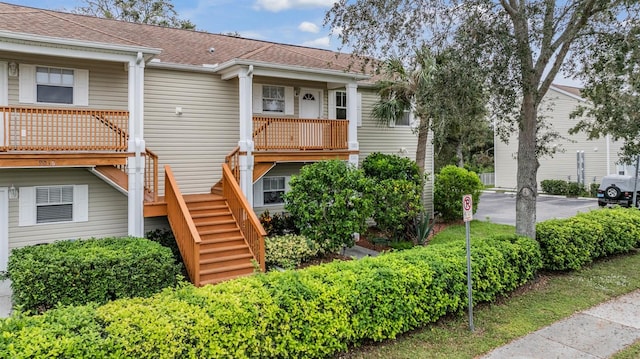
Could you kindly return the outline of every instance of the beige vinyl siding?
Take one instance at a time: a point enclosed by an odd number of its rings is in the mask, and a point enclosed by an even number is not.
[[[19,205],[19,199],[9,200],[9,242],[10,248],[14,248],[60,240],[97,237],[118,236],[126,236],[128,231],[127,214],[127,198],[108,184],[98,178],[86,169],[78,168],[61,168],[57,169],[0,169],[0,187],[9,187],[13,186],[17,188],[31,186],[58,185],[89,185],[88,222],[42,224],[18,227]]]
[[[390,127],[386,125],[379,124],[373,117],[371,113],[374,103],[378,100],[378,96],[373,90],[360,88],[358,91],[362,94],[362,126],[358,128],[358,138],[360,151],[359,158],[361,163],[366,156],[374,152],[379,152],[389,154],[394,154],[407,157],[415,160],[417,144],[417,135],[409,126],[402,126]],[[428,175],[428,179],[425,187],[424,201],[428,210],[432,211],[433,197],[433,152],[431,144],[431,139],[429,139],[428,144],[425,167],[425,171]]]
[[[78,69],[85,69],[89,71],[89,106],[80,108],[87,108],[113,110],[128,110],[128,74],[125,70],[125,66],[121,63],[94,61],[90,61],[75,59],[9,53],[0,51],[0,61],[5,61],[9,62],[14,61],[20,64],[29,64],[45,66]],[[16,105],[40,107],[57,107],[53,105],[23,104],[18,103],[19,77],[9,77],[8,86],[9,94],[8,99],[10,105]],[[69,105],[65,105],[62,107],[69,107]]]
[[[572,135],[567,132],[577,123],[578,119],[570,119],[570,114],[581,102],[575,98],[552,89],[547,94],[543,102],[540,106],[541,111],[545,116],[545,120],[553,129],[567,139],[560,139],[553,143],[560,150],[552,157],[544,157],[539,159],[540,165],[537,176],[538,186],[542,180],[549,179],[577,181],[577,151],[584,151],[585,165],[585,180],[586,184],[594,182],[599,183],[602,177],[610,173],[615,173],[615,167],[619,146],[611,141],[609,155],[610,168],[607,170],[607,147],[606,138],[587,140],[587,135],[582,132]],[[513,133],[508,145],[497,140],[495,146],[495,162],[496,186],[503,188],[517,188],[517,134]]]
[[[221,166],[226,156],[237,146],[239,137],[238,88],[237,80],[222,81],[217,75],[154,69],[146,69],[145,74],[145,134],[146,146],[159,156],[159,194],[164,195],[164,165],[170,165],[176,177],[178,185],[183,193],[206,193],[221,177]],[[176,107],[182,107],[183,115],[176,115]]]
[[[171,230],[171,229],[170,225],[166,216],[160,216],[158,217],[150,217],[144,218],[144,228],[145,236],[149,231],[153,231],[157,229],[166,229]]]

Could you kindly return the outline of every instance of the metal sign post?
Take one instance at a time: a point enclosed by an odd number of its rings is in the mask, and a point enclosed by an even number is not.
[[[473,215],[472,210],[472,204],[473,200],[471,195],[464,195],[462,200],[463,210],[463,219],[465,223],[466,235],[466,245],[467,267],[468,302],[469,322],[470,331],[474,332],[473,313],[472,285],[471,259],[470,246],[470,223],[472,219]]]

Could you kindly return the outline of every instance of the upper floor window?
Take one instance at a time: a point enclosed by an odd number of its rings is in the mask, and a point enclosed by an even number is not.
[[[411,119],[410,112],[409,110],[405,110],[403,113],[403,115],[398,119],[396,121],[395,125],[398,126],[410,126],[411,124]]]
[[[73,104],[74,78],[74,71],[75,70],[49,67],[42,67],[38,66],[36,69],[36,85],[37,103],[50,103]]]
[[[253,113],[262,113],[280,115],[294,115],[294,87],[288,86],[253,84],[253,102],[252,107]]]
[[[335,107],[336,113],[336,119],[347,119],[347,93],[344,91],[336,91],[335,94],[336,98],[335,99],[336,103]]]
[[[262,89],[262,112],[272,112],[285,113],[285,90],[284,86],[271,86],[265,85]]]
[[[85,69],[75,69],[34,65],[30,64],[19,64],[19,102],[31,104],[37,103],[82,106],[89,106],[89,71]]]

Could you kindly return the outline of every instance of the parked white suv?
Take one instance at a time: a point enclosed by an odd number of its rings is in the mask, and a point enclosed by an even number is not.
[[[609,175],[603,177],[603,178],[597,192],[597,197],[599,206],[605,206],[608,204],[616,204],[625,207],[630,207],[633,200],[634,182],[636,181],[635,176],[619,175]],[[639,194],[640,194],[640,181],[638,181],[636,187],[635,187]],[[637,199],[637,203],[640,198],[638,194]]]

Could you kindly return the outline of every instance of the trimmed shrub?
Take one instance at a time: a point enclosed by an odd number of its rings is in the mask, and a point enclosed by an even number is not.
[[[467,171],[466,169],[457,167],[452,165],[449,165],[442,168],[439,174],[435,177],[434,190],[434,204],[435,210],[441,214],[443,219],[448,220],[461,220],[463,215],[462,200],[464,195],[471,194],[473,201],[473,212],[476,212],[481,192],[484,187],[476,173]]]
[[[319,249],[317,244],[303,236],[289,234],[285,235],[268,237],[265,238],[266,265],[271,266],[278,266],[287,269],[294,269],[304,261],[319,255]]]
[[[366,229],[366,219],[371,217],[373,210],[371,198],[362,194],[367,192],[370,182],[365,177],[362,171],[340,160],[332,160],[319,162],[302,167],[298,176],[294,176],[289,183],[291,190],[285,194],[285,208],[291,215],[301,234],[316,242],[324,253],[337,252],[344,246],[350,247],[354,244],[353,233],[362,232]]]
[[[367,156],[362,163],[362,168],[367,177],[373,177],[379,180],[386,180],[390,179],[410,181],[422,186],[423,180],[416,162],[408,158],[392,154],[384,154],[376,152]]]
[[[372,186],[373,190],[371,194],[373,201],[373,218],[378,228],[386,233],[396,240],[402,239],[411,233],[412,227],[416,218],[422,211],[422,187],[413,182],[406,180],[388,179],[379,181]]]
[[[76,305],[94,302],[101,304],[119,298],[138,296],[149,296],[158,292],[163,288],[176,285],[180,267],[176,265],[170,250],[146,239],[126,237],[69,241],[62,241],[51,244],[25,247],[13,250],[9,259],[8,276],[12,282],[13,298],[14,304],[29,312],[44,311],[58,304],[67,305]]]
[[[563,180],[552,180],[548,179],[546,180],[542,180],[540,184],[542,191],[548,194],[555,195],[566,195],[568,188],[568,182]]]
[[[150,298],[122,299],[97,308],[89,307],[56,309],[35,317],[14,317],[0,321],[0,351],[10,358],[43,357],[129,357],[142,358],[187,357],[209,358],[214,357],[250,358],[259,357],[296,358],[328,357],[345,350],[351,345],[371,340],[380,341],[436,321],[447,313],[460,312],[466,307],[466,269],[464,241],[413,249],[356,261],[335,262],[296,271],[276,272],[248,277],[200,288],[188,286],[173,290],[168,289]],[[474,291],[476,301],[492,300],[532,278],[541,263],[537,243],[531,239],[509,236],[475,241],[472,248]]]
[[[542,191],[548,194],[555,195],[562,195],[571,197],[575,197],[587,195],[588,193],[585,189],[583,184],[576,182],[572,182],[561,180],[542,180],[541,185]],[[595,193],[593,196],[595,197]]]
[[[536,235],[541,247],[543,261],[545,269],[556,270],[573,270],[578,269],[586,264],[591,262],[595,256],[596,244],[604,234],[604,230],[601,224],[587,219],[575,216],[567,219],[554,219],[545,221],[537,224],[536,229]]]
[[[582,213],[567,219],[555,219],[538,223],[536,228],[537,238],[541,245],[544,267],[551,270],[573,270],[578,269],[597,258],[609,255],[628,252],[640,244],[640,212],[635,209],[623,208],[618,208],[594,210],[586,213]]]
[[[592,197],[597,197],[598,190],[600,185],[599,183],[591,183],[589,187],[589,196]]]

